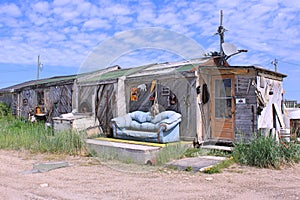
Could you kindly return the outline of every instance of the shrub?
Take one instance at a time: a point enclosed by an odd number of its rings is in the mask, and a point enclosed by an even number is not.
[[[188,148],[184,153],[184,155],[182,156],[187,157],[196,157],[201,155],[202,153],[202,149],[200,148]]]
[[[10,109],[9,106],[2,102],[0,102],[0,117],[8,116],[11,112],[10,113]]]
[[[235,144],[235,149],[234,147],[233,154],[234,160],[244,165],[255,166],[262,168],[271,168],[269,167],[279,168],[280,165],[299,161],[300,151],[298,146],[292,142],[287,144],[285,143],[278,143],[271,137],[258,137],[248,144],[242,143]]]

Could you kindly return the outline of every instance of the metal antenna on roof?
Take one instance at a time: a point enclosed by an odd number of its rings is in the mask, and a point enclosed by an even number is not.
[[[40,55],[38,55],[37,69],[37,80],[39,80],[40,71],[43,65],[40,61]]]
[[[278,66],[278,60],[276,58],[270,63],[273,64],[275,68],[275,72],[277,72],[278,68],[277,70]]]
[[[223,57],[224,57],[224,52],[222,46],[222,45],[224,42],[224,32],[227,31],[223,26],[223,10],[220,10],[220,24],[217,31],[218,31],[217,35],[218,33],[220,37],[220,56]]]
[[[227,60],[232,56],[238,54],[242,52],[247,52],[247,50],[241,49],[243,50],[238,50],[235,46],[235,45],[229,43],[225,43],[224,40],[224,32],[227,31],[223,26],[223,10],[220,10],[220,27],[219,25],[216,35],[217,33],[220,37],[220,58],[221,56],[220,63],[222,65],[224,65],[225,61],[226,60]]]

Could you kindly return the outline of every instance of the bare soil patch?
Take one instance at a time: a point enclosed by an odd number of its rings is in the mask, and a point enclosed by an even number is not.
[[[128,164],[115,161],[100,161],[95,158],[65,156],[61,156],[49,154],[32,154],[22,151],[8,151],[0,150],[0,199],[34,199],[38,200],[53,199],[73,199],[168,199],[275,199],[300,199],[300,164],[284,168],[280,170],[263,169],[234,165],[220,174],[208,174],[179,171],[166,168],[136,165],[132,163]],[[50,162],[63,161],[67,162],[72,166],[57,169],[42,173],[23,173],[33,168],[33,164]]]

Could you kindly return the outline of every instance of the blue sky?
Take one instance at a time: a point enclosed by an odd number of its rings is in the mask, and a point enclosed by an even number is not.
[[[271,63],[276,57],[278,61],[278,71],[288,75],[284,82],[285,98],[300,100],[300,88],[298,84],[300,73],[300,58],[299,54],[300,38],[300,1],[290,0],[283,1],[271,0],[246,1],[238,0],[195,1],[191,0],[153,1],[111,1],[101,0],[97,1],[75,0],[35,1],[37,0],[10,1],[0,0],[0,44],[1,48],[0,59],[0,88],[30,80],[35,79],[37,75],[37,58],[39,54],[44,67],[40,73],[40,78],[53,76],[74,74],[78,73],[87,59],[95,49],[115,37],[126,34],[127,39],[135,30],[146,29],[152,27],[160,28],[177,34],[177,38],[184,35],[189,42],[193,41],[199,44],[205,52],[218,51],[219,38],[215,34],[219,24],[220,10],[223,10],[224,17],[223,22],[224,27],[228,30],[225,34],[225,41],[234,44],[240,49],[247,49],[248,53],[239,54],[228,60],[231,65],[254,65],[261,66],[267,69],[275,69]],[[158,48],[145,48],[141,49],[134,49],[114,60],[111,64],[118,64],[122,67],[127,67],[159,62],[174,61],[180,57],[168,49]],[[103,63],[97,63],[101,69]]]

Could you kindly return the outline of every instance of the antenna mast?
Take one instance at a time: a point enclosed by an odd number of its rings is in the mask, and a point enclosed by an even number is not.
[[[38,55],[37,69],[37,80],[39,80],[40,70],[43,64],[40,62],[40,55]]]
[[[224,57],[224,52],[222,46],[222,45],[224,42],[224,33],[226,30],[223,26],[223,10],[220,10],[220,26],[218,28],[218,33],[220,37],[220,56],[223,57]]]
[[[273,64],[275,68],[275,72],[277,72],[278,68],[278,60],[276,58],[270,63]]]

